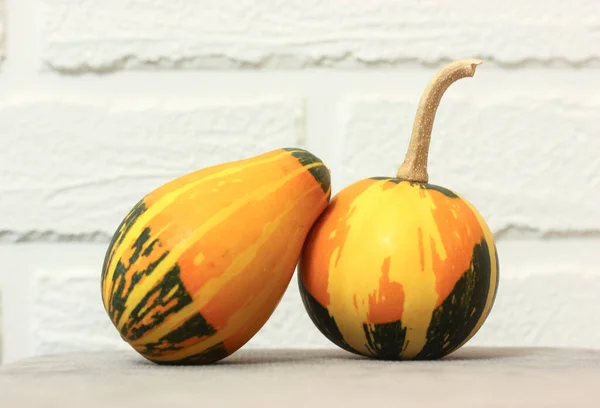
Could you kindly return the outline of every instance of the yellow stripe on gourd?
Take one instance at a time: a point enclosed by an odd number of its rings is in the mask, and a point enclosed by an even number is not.
[[[175,285],[169,292],[169,293],[161,298],[165,299],[170,299],[179,289],[179,285]],[[143,316],[152,305],[152,302],[148,302],[140,309],[139,314]]]
[[[164,195],[151,205],[145,212],[141,214],[134,224],[125,235],[114,251],[109,265],[107,265],[107,273],[104,280],[104,304],[107,311],[110,293],[113,289],[112,281],[114,277],[114,272],[116,268],[116,264],[127,250],[152,220],[163,211],[179,197],[190,190],[210,181],[233,174],[241,172],[249,168],[278,160],[285,156],[289,155],[295,151],[285,151],[272,157],[258,161],[252,161],[246,164],[241,164],[233,166],[209,175],[192,182]]]
[[[205,258],[205,254],[201,252],[196,255],[193,262],[195,266],[199,266],[204,260]]]
[[[390,257],[389,281],[401,284],[404,292],[404,302],[402,318],[403,326],[411,328],[406,331],[403,358],[409,358],[418,354],[425,345],[428,327],[437,301],[436,278],[432,259],[434,255],[444,260],[446,256],[446,251],[432,212],[435,205],[428,192],[418,186],[403,182],[391,188],[383,189],[386,180],[374,184],[354,200],[348,213],[352,214],[346,222],[350,227],[341,254],[339,247],[334,250],[330,259],[328,290],[330,297],[329,312],[333,316],[344,339],[353,349],[368,354],[373,354],[367,347],[368,342],[363,329],[356,326],[356,321],[368,322],[369,296],[377,297],[383,260]],[[364,237],[377,237],[379,245],[371,245],[369,255],[355,256],[362,252],[365,244]],[[387,238],[385,234],[403,233],[402,237]],[[374,210],[387,217],[372,217]],[[423,234],[421,250],[419,236],[420,230]],[[348,282],[352,282],[353,292],[348,290]]]
[[[116,326],[119,331],[121,331],[125,323],[129,318],[134,309],[146,293],[154,287],[173,267],[184,252],[191,246],[203,237],[209,231],[227,219],[237,211],[246,205],[252,200],[260,200],[286,184],[299,175],[314,167],[323,166],[321,163],[314,163],[297,169],[276,181],[266,185],[238,199],[222,209],[206,221],[190,236],[171,249],[167,255],[154,270],[136,285],[130,293],[126,301],[124,311]]]
[[[108,274],[107,277],[103,282],[103,289],[105,294],[104,299],[104,304],[107,311],[110,311],[109,306],[110,299],[110,295],[114,287],[119,287],[118,280],[114,282],[112,280],[108,281]],[[151,235],[144,245],[140,250],[141,253],[144,253],[162,233],[169,229],[172,223],[166,223],[160,230],[156,231],[151,231]],[[140,272],[136,270],[129,270],[128,272],[131,274],[138,272]],[[132,266],[124,262],[125,268],[129,268]],[[124,293],[128,290],[128,285],[123,288]],[[127,253],[125,250],[121,256],[122,257]],[[131,247],[124,249],[132,251]],[[129,282],[131,285],[131,279]],[[157,259],[152,260],[156,261]]]

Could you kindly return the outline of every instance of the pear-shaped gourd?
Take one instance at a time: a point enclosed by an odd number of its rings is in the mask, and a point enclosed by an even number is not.
[[[443,68],[428,85],[419,104],[407,155],[396,177],[375,177],[358,181],[339,192],[314,226],[305,244],[299,267],[299,285],[305,307],[314,323],[327,338],[340,347],[354,353],[382,359],[433,359],[442,357],[459,348],[478,331],[492,308],[498,284],[498,259],[492,234],[479,213],[468,201],[448,189],[428,183],[427,166],[428,151],[435,112],[445,90],[457,79],[474,75],[476,66],[482,61],[470,59],[452,63]]]
[[[101,289],[105,309],[124,340],[143,356],[156,363],[211,363],[230,355],[246,343],[265,323],[282,297],[295,269],[306,236],[317,217],[327,206],[330,196],[330,170],[316,157],[303,149],[280,149],[251,158],[209,167],[180,177],[152,191],[134,207],[118,227],[107,251],[102,272]]]

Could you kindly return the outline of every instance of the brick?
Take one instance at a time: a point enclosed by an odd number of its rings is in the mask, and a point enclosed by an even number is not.
[[[500,283],[496,302],[489,318],[469,345],[496,346],[533,346],[596,347],[600,341],[600,329],[596,323],[597,294],[600,290],[600,259],[595,251],[600,241],[596,239],[562,239],[554,241],[501,241],[498,246],[500,265]],[[106,246],[102,244],[57,244],[0,245],[0,257],[3,261],[0,276],[11,277],[5,280],[5,322],[12,322],[6,329],[6,339],[11,338],[11,349],[7,351],[7,361],[34,355],[79,350],[109,350],[129,347],[123,342],[110,322],[102,305],[99,286],[99,271]],[[334,347],[314,326],[304,310],[298,292],[296,276],[294,276],[285,296],[268,322],[246,346],[250,348]],[[24,287],[25,282],[32,282]]]
[[[597,319],[587,312],[597,308],[597,294],[600,289],[600,277],[588,275],[575,278],[566,274],[548,274],[543,276],[532,276],[503,280],[493,311],[480,331],[469,344],[474,345],[494,345],[507,347],[532,346],[597,348],[600,337],[600,331],[596,325],[591,322]]]
[[[37,271],[33,280],[32,292],[31,349],[32,356],[65,352],[128,349],[128,345],[123,342],[107,316],[102,304],[99,288],[98,265],[91,265],[74,270],[68,267]],[[252,348],[293,347],[333,347],[312,324],[302,305],[296,282],[294,278],[283,300],[267,323],[245,347]]]
[[[499,236],[512,231],[520,234],[550,237],[563,234],[598,235],[600,229],[600,176],[600,141],[598,137],[600,100],[585,92],[539,93],[522,86],[523,91],[513,88],[505,93],[496,87],[488,89],[484,87],[466,97],[459,90],[468,83],[464,82],[448,92],[438,110],[433,131],[429,161],[429,182],[454,190],[473,203],[480,211],[491,227]],[[407,98],[384,95],[358,96],[347,101],[343,109],[343,146],[340,154],[343,171],[338,181],[338,186],[345,186],[364,177],[381,176],[394,176],[404,157],[410,136],[418,99]]]
[[[0,0],[0,62],[4,60],[5,56],[5,50],[6,38],[5,34],[6,18],[6,7],[5,0]]]
[[[303,306],[298,286],[297,275],[294,275],[283,298],[269,319],[263,327],[246,345],[247,348],[330,348],[337,347],[322,335],[310,319]]]
[[[600,290],[600,260],[592,250],[598,246],[598,240],[568,240],[551,241],[509,241],[498,243],[501,278],[496,302],[489,318],[469,345],[502,346],[596,347],[600,339],[600,328],[596,324],[597,294]],[[31,258],[32,279],[31,296],[23,296],[32,300],[31,319],[27,324],[32,340],[31,355],[82,350],[109,350],[128,347],[120,338],[103,309],[99,288],[99,268],[105,246],[96,244],[63,244],[43,245],[39,244],[31,247],[19,245],[14,249],[0,248],[0,253],[10,263],[11,259],[22,259],[25,255]],[[296,276],[294,276],[285,296],[267,323],[245,347],[252,348],[309,348],[334,347],[314,326],[303,308],[298,292]],[[66,253],[73,254],[68,261],[63,258]],[[9,309],[16,313],[15,305],[9,305]],[[20,307],[27,310],[26,303]]]
[[[38,231],[71,235],[95,233],[103,240],[112,233],[126,212],[143,196],[166,181],[191,171],[219,163],[249,157],[277,148],[300,145],[303,138],[303,117],[301,101],[270,98],[258,100],[228,100],[162,99],[158,101],[138,99],[92,101],[81,98],[70,100],[38,100],[11,102],[0,106],[0,125],[3,140],[10,148],[0,150],[0,214],[0,231],[4,230],[5,239],[17,240],[31,231]]]
[[[3,334],[4,328],[3,311],[2,290],[2,286],[0,283],[0,364],[2,364],[3,356]],[[0,279],[1,283],[2,279]]]
[[[301,0],[246,2],[235,0],[207,0],[200,2],[161,0],[43,0],[44,6],[42,41],[43,60],[50,66],[63,71],[108,71],[146,66],[157,68],[258,67],[296,68],[307,66],[391,66],[412,62],[430,65],[446,60],[474,56],[484,57],[502,66],[543,65],[597,66],[599,62],[600,23],[596,17],[600,12],[600,2],[585,0],[576,0],[568,3],[558,0],[527,2],[516,0],[493,2],[462,0],[450,3],[440,0],[425,2],[415,1],[376,0],[350,3],[338,0],[314,1]]]
[[[71,269],[39,271],[35,274],[32,292],[32,317],[31,326],[33,354],[38,355],[87,350],[102,350],[125,349],[129,347],[120,337],[104,310],[100,294],[98,268],[91,268],[83,270],[75,270]]]

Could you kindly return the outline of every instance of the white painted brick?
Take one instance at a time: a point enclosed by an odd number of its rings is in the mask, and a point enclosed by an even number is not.
[[[298,286],[297,275],[295,274],[290,283],[284,296],[272,315],[262,329],[250,340],[246,346],[248,348],[331,348],[335,347],[329,340],[322,335],[310,319],[303,306]]]
[[[4,329],[3,310],[2,292],[1,275],[0,278],[0,364],[2,364],[3,356],[3,333]]]
[[[129,347],[121,338],[109,319],[102,305],[98,272],[98,267],[81,270],[54,270],[40,271],[34,276],[32,290],[32,299],[33,319],[31,323],[31,327],[33,354],[37,355],[86,350],[126,349]]]
[[[4,60],[5,56],[5,49],[6,39],[5,35],[6,17],[6,7],[5,0],[0,0],[0,61]]]
[[[190,1],[155,0],[43,0],[45,26],[41,37],[43,58],[47,64],[61,70],[112,70],[149,64],[158,67],[296,67],[329,65],[348,66],[374,65],[387,66],[410,62],[433,64],[443,60],[475,56],[485,57],[502,65],[538,64],[575,65],[597,64],[600,56],[600,3],[595,0],[576,0],[569,2],[554,0],[529,2],[517,0],[486,2],[472,0],[398,1],[394,0],[348,1],[265,0],[261,1],[218,0]]]
[[[111,235],[126,212],[144,195],[168,180],[191,171],[222,162],[248,157],[274,149],[302,144],[303,134],[303,115],[301,101],[276,98],[260,100],[202,100],[179,98],[156,101],[143,99],[106,100],[97,102],[81,99],[34,100],[8,103],[0,106],[0,127],[3,141],[9,148],[0,149],[0,231],[16,231],[16,235],[29,231],[52,231],[64,234],[75,234],[95,232]]]
[[[600,290],[600,277],[591,274],[578,276],[566,273],[538,275],[526,273],[521,279],[509,270],[508,275],[503,277],[493,312],[480,331],[468,345],[580,347],[597,348],[600,343],[600,329],[594,324],[598,310],[597,295]],[[68,272],[59,274],[47,273],[36,282],[34,299],[33,342],[33,353],[37,355],[78,350],[98,350],[128,348],[118,335],[105,313],[98,292],[98,278],[85,273],[79,275]],[[283,300],[267,323],[245,347],[252,348],[295,347],[308,348],[334,347],[314,326],[303,308],[294,277]]]
[[[600,277],[589,275],[575,277],[570,274],[552,274],[550,269],[545,276],[533,275],[521,278],[509,278],[501,280],[501,286],[492,312],[480,331],[469,344],[473,345],[522,346],[568,347],[600,348],[600,332],[597,315],[600,310],[598,303],[598,293],[600,293]]]
[[[551,235],[557,231],[597,234],[600,229],[600,153],[600,141],[598,137],[600,100],[588,93],[527,94],[525,85],[522,93],[514,89],[504,93],[498,89],[469,92],[469,97],[461,97],[450,89],[439,107],[433,131],[429,161],[429,179],[431,183],[450,188],[470,200],[481,212],[494,231],[500,234],[514,226],[526,232],[530,229]],[[411,133],[417,101],[383,95],[369,97],[357,96],[341,109],[345,140],[342,149],[343,174],[337,179],[338,185],[347,185],[364,177],[381,176],[395,176],[397,168],[403,160]]]
[[[100,294],[98,269],[91,266],[85,270],[48,270],[37,273],[33,280],[32,293],[33,308],[31,327],[32,355],[52,354],[71,351],[129,349],[128,345],[121,339],[108,317],[103,307]],[[303,347],[333,347],[311,323],[303,308],[296,283],[295,277],[283,301],[263,329],[247,344],[247,348],[263,348],[292,346],[297,345]]]
[[[468,345],[505,346],[600,347],[600,328],[596,323],[599,309],[597,295],[600,291],[600,255],[595,251],[600,243],[597,239],[563,239],[554,241],[501,241],[498,246],[500,265],[500,283],[496,303],[490,316],[480,331]],[[13,295],[9,300],[7,320],[13,323],[6,328],[12,344],[7,360],[14,361],[16,352],[20,352],[19,357],[77,350],[91,350],[128,348],[110,322],[102,306],[99,287],[100,271],[105,245],[93,244],[34,244],[28,245],[0,245],[0,259],[4,260],[0,273],[6,277],[15,272],[22,276],[31,275],[29,288],[16,288],[12,279],[6,280]],[[249,348],[266,347],[299,348],[334,347],[314,326],[305,312],[298,294],[297,282],[295,275],[286,294],[268,322],[248,344]],[[22,344],[31,344],[30,348],[14,350]],[[10,265],[20,265],[19,270]]]
[[[515,271],[509,269],[508,276],[503,276],[496,303],[488,320],[469,345],[583,347],[597,348],[600,341],[600,329],[593,323],[598,310],[596,294],[600,292],[600,276],[592,274],[575,276],[571,273],[552,273],[551,269],[544,276],[524,273],[523,277],[515,277]],[[55,271],[41,275],[34,286],[33,355],[84,350],[128,349],[127,345],[121,340],[102,307],[98,289],[98,278],[86,272]],[[252,348],[293,347],[310,348],[334,347],[312,324],[302,305],[295,276],[284,298],[269,321],[245,347]]]

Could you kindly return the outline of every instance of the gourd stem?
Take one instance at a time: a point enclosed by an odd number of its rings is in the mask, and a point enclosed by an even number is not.
[[[478,59],[465,59],[453,62],[447,65],[439,71],[429,83],[424,91],[420,100],[414,121],[413,128],[407,152],[403,163],[398,170],[397,177],[408,181],[423,183],[428,183],[427,163],[432,129],[435,115],[443,94],[451,84],[462,78],[474,76],[477,65],[483,62]]]

